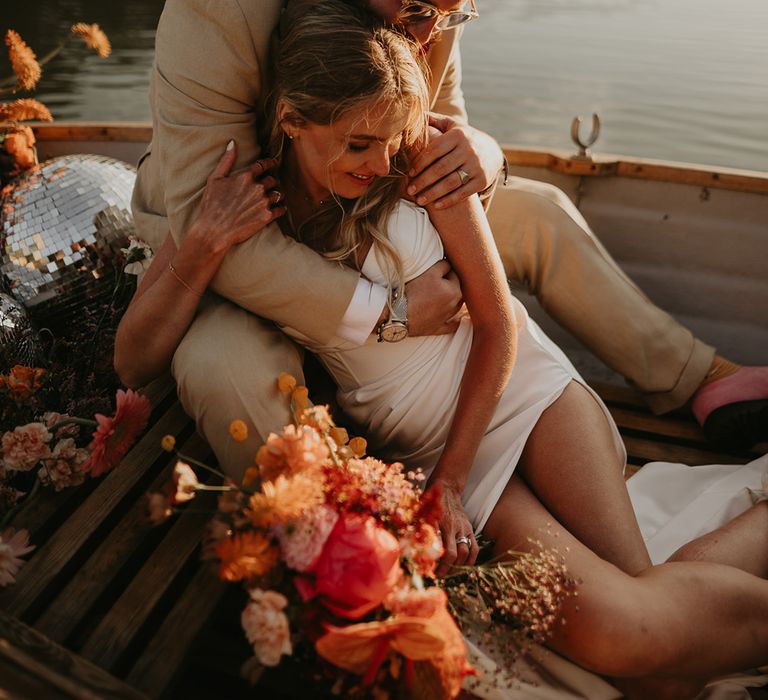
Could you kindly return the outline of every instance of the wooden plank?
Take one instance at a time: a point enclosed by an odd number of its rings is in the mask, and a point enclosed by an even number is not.
[[[54,597],[46,601],[46,610],[35,621],[35,628],[55,641],[63,643],[89,611],[89,606],[82,601],[94,601],[110,586],[122,563],[126,561],[153,528],[145,519],[138,500],[103,541],[99,544],[98,548]],[[191,455],[207,456],[209,449],[200,436],[194,435],[180,447],[184,452]],[[167,465],[151,484],[148,490],[159,491],[169,479],[175,459],[169,453]]]
[[[700,426],[693,421],[689,421],[674,418],[660,417],[644,412],[609,406],[609,410],[619,428],[645,432],[660,436],[693,442],[707,448],[707,439]]]
[[[627,435],[622,435],[628,454],[635,461],[662,461],[692,465],[717,464],[746,464],[749,459],[728,454],[649,439]]]
[[[596,154],[592,160],[573,159],[567,151],[556,149],[544,151],[509,145],[502,147],[509,164],[516,166],[545,168],[554,172],[583,177],[619,177],[684,184],[703,187],[763,194],[768,193],[768,172],[737,169],[717,166],[702,166],[665,161]]]
[[[133,686],[153,697],[158,697],[164,692],[180,668],[197,635],[206,623],[215,609],[228,586],[215,575],[208,566],[201,566],[194,578],[163,623],[161,627],[128,675],[126,681]]]
[[[62,698],[71,698],[79,700],[148,700],[147,696],[135,690],[97,666],[49,640],[43,635],[14,618],[0,611],[0,668],[3,672],[0,697],[27,697],[31,700]],[[15,687],[19,687],[19,694],[14,692]]]
[[[149,143],[152,135],[152,125],[148,122],[59,122],[52,124],[36,124],[33,128],[37,141],[119,141],[137,143]]]
[[[179,432],[190,421],[178,403],[175,403],[161,421],[155,424],[134,447],[123,460],[101,483],[83,504],[49,540],[37,550],[19,573],[16,584],[0,594],[0,608],[4,608],[14,615],[21,617],[70,559],[73,553],[79,549],[119,502],[130,488],[135,485],[161,453],[160,440],[167,432]]]
[[[166,536],[106,615],[91,634],[80,652],[84,656],[103,668],[111,669],[118,661],[175,577],[196,549],[205,525],[212,514],[189,511],[179,516]],[[196,508],[215,508],[215,499],[202,497]]]

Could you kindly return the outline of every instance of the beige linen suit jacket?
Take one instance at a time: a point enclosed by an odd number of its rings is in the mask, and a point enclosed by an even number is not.
[[[178,244],[195,215],[206,180],[230,139],[236,139],[238,150],[237,168],[250,164],[261,155],[256,134],[264,119],[265,97],[270,89],[269,50],[272,34],[279,21],[284,0],[167,0],[157,29],[155,58],[149,90],[154,129],[151,144],[140,161],[132,205],[139,235],[157,249],[170,231]],[[296,328],[321,342],[334,333],[351,299],[358,280],[358,273],[331,262],[286,236],[275,223],[229,252],[211,286],[216,292],[259,316]],[[466,121],[458,47],[459,29],[444,32],[429,52],[431,102],[434,110]]]

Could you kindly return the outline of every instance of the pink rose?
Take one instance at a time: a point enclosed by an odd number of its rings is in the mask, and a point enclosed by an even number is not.
[[[5,469],[28,471],[42,459],[50,456],[49,442],[52,438],[51,434],[43,423],[30,423],[26,425],[17,427],[12,431],[5,432],[2,437],[2,450]]]
[[[380,605],[397,583],[401,574],[399,545],[395,537],[377,523],[375,519],[369,516],[345,515],[339,519],[330,534],[314,569],[315,579],[314,584],[310,579],[299,577],[294,581],[305,600],[318,595],[322,604],[335,614],[350,619],[359,619]]]

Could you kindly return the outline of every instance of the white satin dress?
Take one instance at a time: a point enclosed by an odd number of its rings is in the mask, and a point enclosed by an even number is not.
[[[454,335],[407,338],[397,343],[379,343],[373,335],[360,347],[338,338],[322,345],[288,327],[283,330],[316,354],[337,383],[339,405],[364,430],[372,454],[404,463],[408,469],[420,468],[429,475],[442,451],[456,407],[464,369],[472,339],[472,322],[465,318]],[[464,490],[463,505],[477,533],[483,529],[517,464],[528,437],[543,411],[554,402],[571,380],[582,381],[572,364],[527,314],[522,304],[514,299],[519,331],[517,357],[512,375],[483,438]],[[443,245],[425,210],[403,200],[390,218],[387,235],[401,257],[405,281],[413,279],[444,257]],[[379,260],[374,246],[363,263],[362,274],[374,282],[387,285],[388,279],[385,262]],[[601,406],[614,430],[617,454],[624,459],[624,446],[607,410],[595,393],[588,390]]]

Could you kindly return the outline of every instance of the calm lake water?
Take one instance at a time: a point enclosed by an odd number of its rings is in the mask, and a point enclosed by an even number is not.
[[[763,170],[768,170],[768,0],[478,0],[481,18],[468,26],[463,40],[464,84],[473,124],[494,134],[502,143],[570,148],[569,131],[572,116],[583,115],[586,129],[595,110],[604,121],[598,151]],[[30,4],[0,0],[0,29],[16,28],[40,57],[56,45],[73,21],[99,22],[111,38],[115,52],[106,62],[74,45],[46,68],[37,97],[47,104],[57,119],[118,120],[148,120],[146,89],[152,58],[154,28],[164,0],[135,0],[109,4],[99,0],[35,0]],[[4,56],[0,61],[0,75],[10,71]]]

